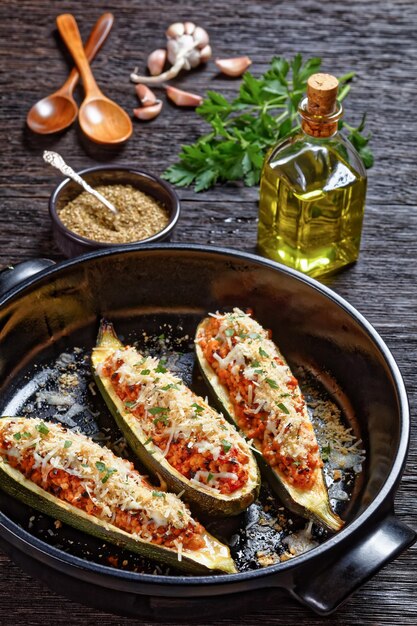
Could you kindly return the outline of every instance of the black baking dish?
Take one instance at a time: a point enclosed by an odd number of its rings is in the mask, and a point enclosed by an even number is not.
[[[193,577],[123,571],[50,545],[22,526],[29,513],[26,508],[1,493],[0,533],[2,549],[17,563],[56,590],[72,598],[120,614],[165,619],[187,619],[204,611],[204,616],[252,608],[256,602],[273,601],[281,587],[320,614],[327,614],[339,606],[349,595],[414,541],[417,535],[394,516],[393,502],[407,455],[409,432],[409,414],[406,394],[401,375],[390,352],[370,324],[342,298],[312,279],[256,256],[228,250],[186,245],[152,245],[96,252],[50,267],[9,290],[0,301],[0,405],[2,413],[10,397],[22,387],[22,374],[30,363],[42,362],[49,355],[62,353],[62,346],[81,343],[89,349],[94,343],[99,318],[108,317],[124,332],[145,320],[153,320],[156,329],[161,319],[181,320],[181,325],[203,316],[206,312],[236,306],[252,308],[263,325],[269,328],[291,363],[308,363],[334,384],[349,401],[358,420],[365,442],[368,456],[363,484],[348,512],[346,528],[317,547],[289,561],[256,570],[227,575]]]

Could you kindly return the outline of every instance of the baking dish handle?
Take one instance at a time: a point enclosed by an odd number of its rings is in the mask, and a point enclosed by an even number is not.
[[[17,264],[13,266],[12,265],[7,267],[0,272],[0,297],[23,281],[27,279],[50,266],[56,263],[52,260],[44,258],[37,259],[30,259]]]
[[[335,555],[331,551],[332,561],[326,555],[324,559],[314,560],[310,569],[301,568],[294,577],[294,586],[288,591],[299,601],[307,606],[320,615],[330,614],[349,598],[351,594],[365,583],[383,567],[396,558],[399,554],[416,541],[417,533],[391,514],[378,523],[378,528],[373,527],[366,533],[358,533],[352,537],[353,544],[348,549]]]

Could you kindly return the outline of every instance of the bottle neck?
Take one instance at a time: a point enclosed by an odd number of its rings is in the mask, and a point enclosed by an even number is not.
[[[336,101],[335,110],[329,114],[318,115],[310,111],[308,107],[308,99],[306,96],[301,102],[298,108],[298,112],[301,119],[301,128],[309,136],[320,138],[326,138],[334,136],[338,130],[338,123],[343,115],[343,108],[340,102]]]

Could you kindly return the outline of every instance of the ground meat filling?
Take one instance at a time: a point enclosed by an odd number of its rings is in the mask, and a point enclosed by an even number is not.
[[[46,471],[36,465],[33,450],[29,449],[24,452],[18,457],[7,452],[14,445],[1,435],[0,438],[0,446],[2,454],[7,460],[8,464],[22,473],[29,480],[56,497],[99,519],[104,519],[102,508],[93,502],[87,490],[94,492],[94,483],[91,479],[87,484],[79,478],[61,469],[51,468]],[[168,526],[156,524],[154,520],[149,520],[142,511],[129,512],[119,508],[115,508],[111,522],[116,527],[130,534],[136,534],[141,538],[146,527],[146,542],[177,550],[179,541],[185,550],[197,550],[202,548],[206,545],[202,536],[204,529],[199,523],[190,523],[184,528],[179,529],[170,524]]]
[[[271,413],[267,410],[262,410],[262,405],[254,403],[260,378],[255,374],[252,381],[245,378],[245,370],[251,366],[256,373],[260,364],[245,358],[245,364],[238,365],[232,361],[224,366],[222,362],[242,339],[231,327],[224,337],[224,317],[211,317],[197,337],[197,341],[207,361],[216,374],[221,384],[226,388],[234,409],[238,426],[249,439],[253,439],[255,444],[261,451],[268,464],[282,472],[290,483],[299,488],[308,489],[313,485],[315,478],[315,470],[322,466],[317,441],[310,421],[300,419],[306,410],[305,402],[299,389],[297,380],[289,371],[285,385],[285,402],[275,402],[287,412],[289,404],[297,417],[292,425],[285,414],[280,418],[279,411],[273,415],[274,424],[271,430]],[[288,437],[304,442],[302,456],[288,454],[282,442]],[[270,355],[270,362],[274,368],[287,367],[283,359],[276,355],[271,355],[270,345],[266,351],[259,342],[258,352]],[[268,335],[263,331],[267,340]],[[281,421],[283,427],[280,432]],[[263,338],[259,336],[256,341]]]
[[[206,441],[204,430],[200,430],[196,427],[191,434],[182,432],[180,427],[174,425],[168,409],[157,414],[150,414],[145,406],[137,402],[141,387],[141,383],[129,384],[121,381],[120,374],[116,371],[125,363],[121,357],[116,360],[110,355],[104,363],[101,374],[110,380],[113,389],[128,409],[131,414],[135,416],[140,423],[142,429],[155,446],[161,450],[167,462],[186,478],[211,487],[214,486],[221,494],[230,495],[242,489],[247,483],[249,476],[248,466],[249,458],[238,446],[227,440],[227,433],[224,435],[225,439],[218,442],[216,458],[214,457],[211,444],[213,440]],[[172,429],[175,429],[175,436],[172,436]],[[192,404],[194,398],[189,400]]]

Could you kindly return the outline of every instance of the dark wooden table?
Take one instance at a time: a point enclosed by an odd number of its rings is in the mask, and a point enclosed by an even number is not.
[[[135,123],[133,138],[118,152],[85,144],[76,124],[65,133],[45,138],[31,134],[25,126],[26,113],[32,104],[61,85],[68,72],[68,60],[55,30],[55,18],[60,12],[73,11],[84,39],[100,14],[109,9],[116,17],[111,36],[94,63],[94,73],[104,92],[130,111],[137,104],[129,74],[137,64],[144,69],[147,53],[164,43],[164,30],[171,21],[191,19],[209,30],[216,57],[251,54],[254,74],[264,70],[272,54],[322,56],[325,69],[340,75],[352,69],[358,73],[347,107],[347,120],[357,122],[366,109],[376,163],[370,174],[361,256],[356,266],[326,282],[358,308],[377,329],[391,349],[405,378],[414,420],[417,401],[417,289],[417,225],[415,151],[417,136],[414,111],[417,56],[417,4],[412,0],[360,0],[323,2],[318,0],[273,1],[215,0],[203,3],[129,0],[85,2],[49,0],[4,0],[0,6],[0,55],[2,72],[0,110],[2,165],[0,172],[0,266],[35,257],[62,258],[52,240],[47,208],[48,197],[60,177],[41,161],[43,148],[57,149],[76,169],[100,163],[132,164],[158,174],[174,161],[180,145],[196,138],[204,126],[194,113],[165,105],[165,113],[150,124]],[[330,619],[321,619],[283,595],[279,606],[262,606],[238,620],[244,625],[355,624],[417,625],[417,549],[413,547],[378,574]],[[226,185],[198,195],[191,190],[180,190],[183,212],[174,241],[216,244],[253,252],[255,248],[258,189]],[[58,596],[17,568],[6,556],[0,555],[0,624],[70,624],[126,625],[130,621],[85,607]],[[417,433],[413,430],[408,464],[395,502],[398,517],[416,527],[417,468]],[[183,77],[176,84],[201,94],[208,88],[220,89],[229,95],[235,92],[238,83],[219,78],[213,65]],[[237,619],[219,619],[216,624],[235,624]]]

